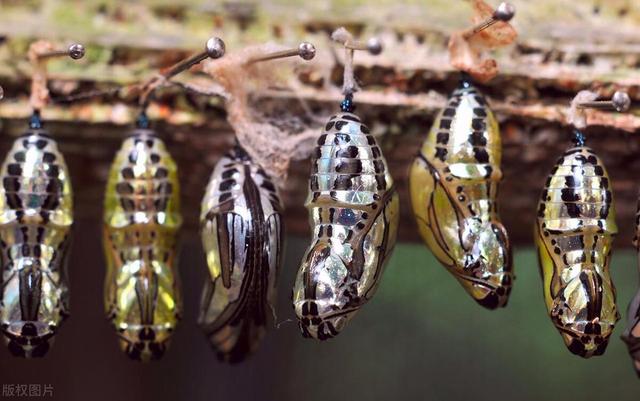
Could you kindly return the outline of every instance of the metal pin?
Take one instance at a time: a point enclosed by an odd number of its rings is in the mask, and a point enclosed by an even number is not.
[[[364,50],[368,51],[371,55],[377,55],[381,53],[383,49],[382,43],[377,37],[373,37],[368,39],[366,43],[361,42],[357,41],[348,41],[344,43],[345,47],[352,50]]]
[[[0,85],[0,100],[2,100],[4,96],[4,90]]]
[[[514,16],[516,11],[515,7],[511,4],[506,2],[502,2],[495,10],[492,16],[485,20],[481,22],[472,28],[464,32],[463,37],[467,39],[476,34],[488,28],[498,22],[507,22],[511,20]]]
[[[298,56],[305,60],[310,60],[314,58],[316,54],[315,46],[311,43],[307,42],[301,42],[297,48],[279,51],[259,56],[254,57],[248,60],[247,64],[251,64],[275,59]]]
[[[37,57],[40,59],[59,57],[68,56],[75,60],[81,59],[85,54],[85,47],[81,44],[76,43],[69,46],[69,48],[65,50],[55,50],[38,54]]]
[[[168,79],[184,71],[208,58],[217,59],[225,55],[225,44],[223,40],[217,37],[211,37],[206,43],[205,50],[177,63],[161,74],[164,78]]]
[[[625,92],[621,91],[616,91],[610,100],[594,101],[579,103],[576,107],[583,109],[589,108],[593,109],[606,110],[614,110],[620,112],[625,112],[630,108],[631,102],[629,95]]]

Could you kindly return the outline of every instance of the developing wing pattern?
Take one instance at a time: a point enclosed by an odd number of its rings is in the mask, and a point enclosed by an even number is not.
[[[373,295],[380,281],[385,264],[395,245],[399,213],[399,201],[385,160],[373,136],[357,116],[351,113],[341,113],[330,118],[318,142],[312,160],[312,169],[309,194],[306,205],[310,212],[313,240],[304,257],[296,278],[293,294],[294,309],[304,336],[324,340],[336,336],[357,312]]]
[[[534,234],[539,256],[545,301],[550,317],[571,352],[586,358],[604,353],[615,324],[619,318],[615,301],[616,294],[609,271],[612,242],[617,230],[615,214],[608,175],[601,161],[589,147],[577,146],[567,150],[559,160],[549,176],[542,192]]]
[[[0,245],[2,249],[2,294],[0,306],[0,325],[11,353],[17,356],[30,357],[40,357],[45,355],[61,323],[69,315],[68,298],[68,288],[65,262],[73,216],[72,192],[67,167],[55,141],[42,129],[32,129],[15,141],[0,170],[2,181],[0,188]]]
[[[203,291],[199,322],[209,340],[221,359],[230,362],[239,362],[256,350],[275,314],[276,282],[282,261],[283,228],[282,223],[282,205],[276,188],[265,171],[253,162],[239,145],[220,160],[215,167],[202,202],[201,217],[201,233],[209,271],[209,278]]]
[[[107,316],[119,335],[121,347],[132,359],[147,360],[160,358],[166,350],[172,333],[180,317],[181,303],[176,266],[176,237],[182,221],[179,209],[179,188],[176,165],[162,141],[151,130],[139,129],[124,141],[112,164],[106,191],[104,223],[104,243],[107,262],[107,273],[105,281],[105,304]]]
[[[482,96],[469,81],[463,79],[448,101],[447,105],[439,114],[410,170],[409,183],[412,206],[421,236],[436,257],[454,276],[471,296],[482,306],[491,309],[506,306],[513,281],[511,248],[505,228],[499,220],[497,202],[498,184],[502,177],[500,168],[501,154],[501,139],[496,119]]]

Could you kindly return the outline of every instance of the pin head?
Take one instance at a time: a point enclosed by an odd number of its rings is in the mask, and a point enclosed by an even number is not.
[[[0,100],[3,99],[4,95],[4,91],[2,87],[0,85]]]
[[[511,4],[506,2],[502,2],[495,10],[493,16],[495,19],[503,22],[507,22],[511,20],[514,16],[516,11],[515,7]]]
[[[69,47],[68,52],[69,55],[72,59],[77,60],[83,58],[85,54],[85,47],[81,44],[75,43],[77,44],[73,44]]]
[[[225,53],[225,44],[223,40],[217,37],[211,37],[206,43],[205,49],[207,54],[210,58],[215,59],[222,57]]]
[[[621,112],[628,110],[630,106],[631,102],[629,95],[627,93],[620,91],[616,91],[613,95],[611,102],[616,111]]]
[[[367,43],[367,49],[370,54],[374,55],[378,55],[382,52],[383,48],[382,42],[377,38],[375,37],[371,37],[373,38],[368,39],[366,45]]]
[[[301,42],[298,48],[299,55],[302,59],[306,60],[310,60],[314,58],[316,54],[316,50],[314,45],[308,42]]]

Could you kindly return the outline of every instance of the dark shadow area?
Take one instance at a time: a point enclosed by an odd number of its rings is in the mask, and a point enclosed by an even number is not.
[[[70,261],[72,316],[61,329],[49,355],[42,360],[24,360],[11,357],[5,348],[0,349],[0,384],[53,384],[54,400],[116,400],[120,401],[207,400],[386,400],[394,399],[475,400],[515,399],[520,400],[562,399],[599,400],[637,400],[638,382],[623,344],[619,339],[624,323],[620,321],[605,356],[586,360],[571,355],[546,315],[535,254],[530,248],[516,252],[516,280],[510,304],[506,309],[492,312],[477,306],[420,244],[399,244],[376,297],[336,339],[321,343],[302,338],[293,319],[290,292],[297,265],[304,251],[306,240],[290,238],[287,244],[286,265],[281,275],[278,311],[279,328],[271,330],[258,353],[245,363],[231,366],[218,362],[195,322],[201,289],[206,272],[199,239],[193,231],[184,234],[180,265],[184,297],[184,317],[163,360],[147,364],[130,361],[118,349],[115,336],[103,316],[102,289],[104,266],[101,244],[101,227],[95,221],[80,221],[77,225]],[[620,250],[612,261],[613,276],[618,288],[619,305],[624,312],[638,280],[634,252]]]

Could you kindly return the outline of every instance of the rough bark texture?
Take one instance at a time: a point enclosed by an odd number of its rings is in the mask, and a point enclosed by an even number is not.
[[[371,1],[326,2],[264,1],[257,4],[228,2],[218,6],[207,6],[210,2],[147,1],[144,5],[103,1],[64,2],[63,1],[0,1],[0,82],[6,93],[0,105],[0,151],[4,154],[15,136],[25,130],[30,68],[25,56],[29,42],[38,38],[83,42],[88,49],[86,60],[77,64],[64,60],[50,62],[50,86],[53,97],[135,81],[201,48],[206,38],[213,33],[225,39],[229,53],[249,43],[272,40],[290,44],[309,39],[320,49],[316,60],[295,70],[292,90],[270,90],[256,95],[256,106],[269,115],[290,114],[308,115],[307,105],[314,117],[304,120],[310,123],[326,118],[336,110],[340,99],[341,53],[332,50],[327,34],[342,24],[360,36],[378,35],[386,45],[382,56],[356,55],[356,73],[364,90],[356,95],[357,112],[378,136],[403,199],[401,239],[418,238],[408,202],[406,171],[439,109],[457,82],[457,72],[449,68],[446,51],[447,33],[465,27],[471,13],[467,3],[436,0],[397,2],[381,0],[373,7]],[[635,1],[514,1],[519,10],[514,23],[520,34],[517,44],[496,54],[502,73],[482,88],[501,122],[504,148],[501,215],[515,243],[531,244],[531,232],[540,190],[553,163],[570,143],[566,115],[572,96],[580,89],[596,89],[608,97],[617,89],[626,89],[635,103],[640,99],[640,5]],[[85,103],[52,106],[44,110],[48,128],[58,138],[69,165],[76,195],[76,212],[82,217],[100,217],[108,166],[136,111],[120,99],[95,99]],[[233,133],[226,121],[221,101],[172,89],[163,90],[150,113],[179,165],[187,226],[195,230],[200,199],[213,165],[233,142]],[[592,112],[587,136],[588,142],[604,160],[613,182],[620,232],[619,245],[630,245],[638,190],[640,113],[621,115]],[[293,162],[283,194],[287,209],[287,232],[308,235],[307,214],[303,206],[307,191],[308,160]]]

